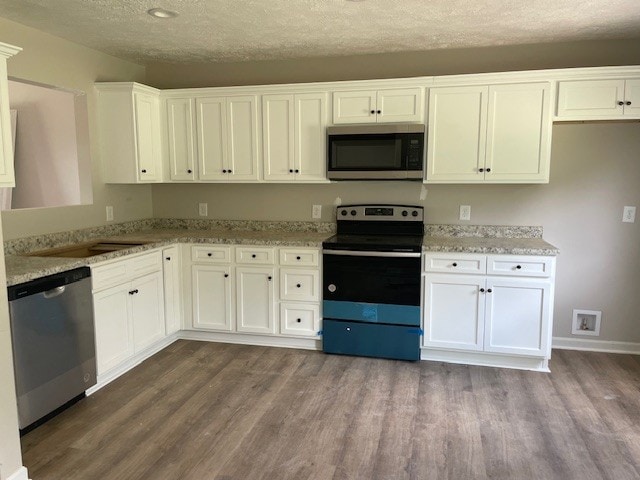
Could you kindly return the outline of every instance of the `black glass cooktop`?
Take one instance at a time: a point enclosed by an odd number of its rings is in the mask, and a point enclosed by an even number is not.
[[[323,248],[335,250],[386,251],[409,252],[420,252],[422,246],[423,236],[405,235],[367,235],[337,234],[323,242]]]

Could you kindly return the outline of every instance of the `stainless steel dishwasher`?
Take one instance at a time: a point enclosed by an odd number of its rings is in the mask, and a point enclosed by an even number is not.
[[[58,409],[83,397],[85,390],[96,384],[96,368],[94,326],[90,271],[89,267],[83,267],[7,288],[8,290],[20,430],[24,430]]]

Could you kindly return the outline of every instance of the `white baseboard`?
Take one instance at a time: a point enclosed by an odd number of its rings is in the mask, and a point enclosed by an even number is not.
[[[588,339],[584,339],[561,337],[553,337],[552,342],[552,348],[557,349],[577,350],[588,351],[612,353],[640,354],[640,343],[628,342],[611,341]]]
[[[547,359],[540,357],[531,357],[511,355],[504,355],[481,352],[471,352],[447,350],[441,350],[429,348],[421,350],[421,360],[436,361],[456,364],[486,366],[488,367],[505,368],[544,372],[549,372],[548,363]]]
[[[28,472],[26,467],[22,466],[18,470],[8,477],[7,478],[6,480],[29,480],[28,476]]]

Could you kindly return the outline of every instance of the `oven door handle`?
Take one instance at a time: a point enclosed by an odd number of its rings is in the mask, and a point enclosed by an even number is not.
[[[417,258],[421,257],[421,252],[387,252],[365,251],[336,250],[323,249],[322,252],[323,254],[332,255],[355,256],[372,257],[379,257],[412,258]]]

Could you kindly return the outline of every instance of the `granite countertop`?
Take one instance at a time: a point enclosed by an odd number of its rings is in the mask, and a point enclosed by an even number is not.
[[[124,225],[120,231],[88,230],[65,233],[63,238],[56,234],[5,242],[5,260],[8,286],[14,285],[75,268],[97,264],[124,256],[178,243],[197,243],[311,247],[320,248],[323,241],[334,233],[326,226],[317,229],[293,230],[283,222],[282,226],[270,223],[251,229],[238,229],[237,225],[213,224],[209,228],[198,223],[196,228],[187,228],[183,225],[175,225],[175,221],[153,225],[145,221],[135,225]],[[542,229],[538,227],[509,227],[475,226],[463,227],[456,226],[426,225],[423,243],[423,252],[446,252],[523,255],[557,255],[559,250],[542,239]],[[84,258],[67,258],[30,256],[26,253],[63,245],[85,242],[89,239],[99,239],[103,241],[139,241],[150,242],[143,245]]]

